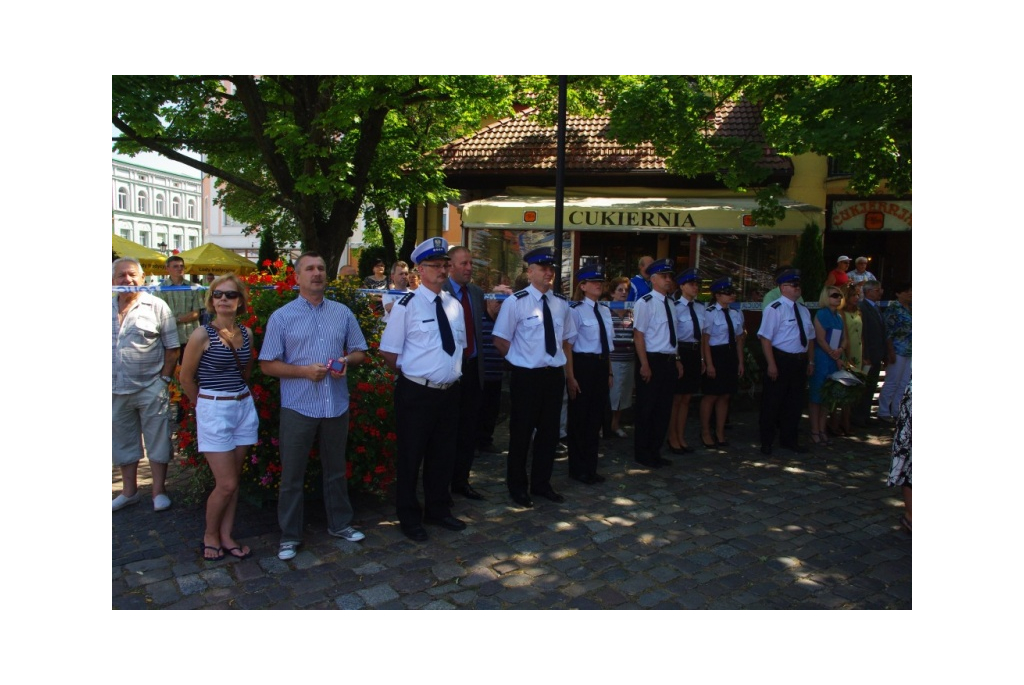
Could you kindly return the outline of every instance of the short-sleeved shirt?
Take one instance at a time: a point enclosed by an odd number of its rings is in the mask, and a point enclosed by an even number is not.
[[[149,386],[161,375],[165,361],[165,350],[178,348],[180,345],[173,315],[166,303],[149,293],[141,292],[124,316],[123,322],[119,322],[117,297],[112,297],[112,394],[132,394]]]
[[[801,344],[795,311],[799,310],[799,315],[804,327],[806,337],[809,342],[814,340],[814,329],[811,315],[805,306],[794,302],[785,297],[781,298],[764,309],[762,316],[762,322],[758,332],[758,336],[769,340],[772,346],[784,352],[793,353],[807,352],[807,344]]]
[[[699,342],[706,326],[706,306],[696,301],[690,301],[681,296],[676,303],[676,330],[678,342]],[[701,331],[695,334],[693,328],[693,319],[690,314],[690,303],[696,316]]]
[[[205,292],[196,286],[191,286],[190,290],[159,290],[156,295],[168,305],[174,318],[193,312],[197,312],[201,314],[205,306]],[[193,331],[200,325],[198,320],[176,324],[179,341],[185,343]],[[161,282],[160,287],[177,287],[168,279]],[[183,286],[189,287],[189,283],[183,283]]]
[[[462,376],[462,356],[467,342],[464,317],[461,304],[449,293],[443,290],[440,294],[442,307],[452,331],[456,348],[454,354],[449,355],[443,350],[435,300],[439,296],[423,286],[404,296],[393,306],[388,323],[381,338],[380,351],[398,354],[397,365],[404,375],[425,378],[434,383],[452,383]]]
[[[911,311],[894,299],[887,307],[884,314],[884,319],[887,337],[891,340],[895,354],[905,357],[912,357],[912,326]]]
[[[407,288],[403,291],[392,293],[388,292],[381,296],[381,304],[385,309],[381,321],[386,324],[390,318],[390,313],[387,309],[388,304],[393,304],[405,296],[404,295],[412,291],[411,289]]]
[[[552,356],[546,353],[543,314],[542,293],[530,284],[526,289],[518,291],[503,302],[494,327],[493,336],[510,342],[510,348],[505,360],[517,367],[526,368],[562,367],[566,362],[562,343],[576,335],[575,323],[569,313],[568,301],[562,295],[549,290],[546,294],[556,341],[556,353]]]
[[[851,283],[862,283],[869,280],[878,280],[871,272],[866,270],[862,275],[855,270],[846,273]]]
[[[671,343],[668,319],[665,308],[666,300],[673,315],[673,324],[678,318],[676,302],[657,291],[652,291],[637,302],[634,308],[634,330],[643,333],[644,337],[645,349],[647,353],[669,353],[674,354],[678,351],[675,346]],[[680,340],[677,329],[676,334],[676,343]]]
[[[649,280],[640,275],[636,275],[630,279],[630,291],[626,301],[635,302],[653,290]]]
[[[709,335],[709,345],[716,346],[728,344],[729,340],[728,329],[725,316],[729,316],[733,323],[734,336],[738,337],[744,334],[744,322],[742,312],[729,308],[723,309],[720,304],[716,303],[707,308],[706,328],[704,332]]]
[[[367,344],[355,316],[347,306],[325,298],[319,305],[314,305],[301,296],[272,313],[268,322],[259,359],[263,361],[282,361],[291,365],[326,364],[329,359],[336,359],[355,351],[366,351]],[[321,381],[316,383],[305,378],[280,378],[281,406],[311,418],[332,418],[340,416],[348,410],[349,404],[347,377],[335,378],[330,373]]]
[[[600,316],[603,322],[607,346],[610,354],[614,344],[613,323],[610,310],[605,306],[599,306],[597,302],[585,297],[582,301],[572,303],[569,314],[573,317],[576,328],[576,335],[569,339],[575,353],[598,354],[603,353],[600,337],[600,328],[596,316]]]

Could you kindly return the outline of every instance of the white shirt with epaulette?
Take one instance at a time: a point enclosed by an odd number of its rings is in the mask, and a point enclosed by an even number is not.
[[[729,340],[728,329],[725,316],[729,316],[733,323],[734,334],[736,338],[744,334],[744,319],[741,312],[730,308],[724,308],[717,303],[707,306],[706,315],[706,324],[704,332],[709,335],[709,345],[716,346],[728,344]]]
[[[526,289],[518,291],[503,302],[493,329],[493,335],[510,342],[510,348],[505,360],[518,367],[524,368],[563,367],[566,360],[562,346],[564,341],[577,336],[576,324],[570,314],[568,302],[563,295],[550,290],[546,293],[555,336],[556,354],[552,356],[546,353],[543,319],[542,293],[530,284]]]
[[[784,352],[793,353],[807,352],[807,345],[801,345],[798,325],[795,312],[799,310],[808,343],[814,340],[814,329],[812,319],[809,311],[806,307],[783,296],[763,310],[761,326],[758,331],[758,336],[769,340],[772,346]]]
[[[581,301],[574,301],[570,303],[570,314],[573,318],[578,333],[573,337],[568,339],[576,353],[592,354],[601,354],[600,328],[596,317],[600,316],[603,322],[609,353],[614,348],[613,335],[613,325],[610,311],[607,306],[602,306],[598,303],[588,298]]]
[[[436,311],[435,294],[422,285],[420,288],[405,295],[394,304],[389,320],[381,338],[379,349],[383,351],[398,354],[397,365],[402,373],[409,376],[425,378],[434,383],[452,383],[462,376],[462,358],[467,340],[465,325],[461,304],[444,290],[440,294],[443,308],[452,330],[456,348],[454,354],[448,355],[443,349]]]
[[[685,297],[681,297],[676,303],[676,324],[677,341],[686,343],[699,342],[706,326],[705,319],[706,306],[702,303],[695,300],[689,302]],[[688,305],[692,302],[700,329],[700,333],[695,336],[693,330],[693,323]]]
[[[654,291],[638,299],[634,307],[634,331],[639,331],[644,334],[645,350],[649,353],[656,353],[677,354],[677,348],[671,344],[669,327],[664,302],[668,301],[670,309],[674,314],[674,319],[678,320],[677,304],[672,298],[667,298],[658,291]],[[677,341],[679,332],[677,328],[676,333]]]

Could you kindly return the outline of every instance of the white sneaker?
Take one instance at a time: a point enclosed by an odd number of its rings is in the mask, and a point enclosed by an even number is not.
[[[280,543],[278,557],[281,560],[286,561],[292,559],[296,556],[296,549],[299,543],[291,542],[286,543]]]
[[[153,505],[154,511],[163,511],[169,508],[172,503],[170,498],[165,494],[162,493],[153,498]]]
[[[337,532],[328,531],[330,535],[344,539],[351,542],[355,542],[363,540],[365,538],[365,534],[357,530],[353,526],[349,526]]]
[[[620,438],[627,438],[628,436],[626,432],[623,429],[619,428],[614,431],[615,435],[616,435]]]
[[[117,496],[112,502],[112,511],[116,511],[125,507],[139,503],[141,500],[141,492],[137,491],[132,497],[127,497],[122,493]]]

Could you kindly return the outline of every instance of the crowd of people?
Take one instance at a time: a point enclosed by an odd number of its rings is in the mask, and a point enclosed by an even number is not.
[[[735,307],[736,289],[729,276],[711,280],[711,306],[697,302],[699,284],[709,276],[691,268],[675,274],[673,259],[641,258],[637,277],[610,279],[598,265],[579,269],[572,301],[554,289],[555,255],[549,247],[525,253],[524,270],[516,290],[500,284],[489,298],[474,282],[470,250],[433,237],[415,246],[409,263],[375,263],[363,286],[384,291],[378,304],[385,325],[379,349],[385,363],[396,373],[396,512],[402,533],[416,542],[428,541],[431,524],[456,532],[467,525],[453,514],[454,494],[469,500],[485,499],[471,484],[474,454],[491,449],[503,382],[507,376],[510,400],[506,485],[511,501],[531,509],[534,497],[566,502],[552,483],[555,458],[565,435],[570,479],[592,487],[606,480],[599,470],[599,438],[627,438],[621,413],[632,406],[634,461],[652,470],[673,464],[662,455],[666,441],[672,455],[694,451],[685,433],[692,396],[699,393],[699,440],[706,449],[726,449],[729,403],[746,371],[744,317]],[[329,280],[323,257],[306,251],[295,263],[298,298],[271,314],[261,350],[252,350],[252,331],[236,322],[249,297],[244,283],[232,274],[215,279],[205,291],[119,292],[113,301],[113,460],[122,470],[123,490],[113,501],[114,511],[140,501],[135,474],[145,446],[152,467],[154,510],[171,506],[164,483],[170,455],[167,387],[180,356],[182,388],[195,408],[199,443],[217,482],[207,501],[206,528],[198,550],[205,560],[248,557],[252,551],[232,537],[241,468],[249,447],[256,443],[257,419],[248,381],[255,357],[263,373],[281,380],[280,452],[282,471],[278,504],[280,560],[292,559],[303,540],[303,477],[312,443],[318,438],[329,534],[351,541],[365,538],[352,524],[345,463],[349,407],[347,371],[365,360],[367,342],[351,309],[323,296]],[[881,284],[857,262],[858,279],[845,275],[851,260],[843,255],[823,288],[815,316],[803,304],[800,270],[779,268],[757,332],[765,362],[759,428],[762,453],[771,455],[775,442],[799,454],[809,451],[798,439],[805,389],[809,388],[811,442],[826,444],[866,423],[881,365],[888,366],[877,416],[884,421],[896,414],[910,380],[910,283],[898,285],[895,304],[880,312]],[[837,371],[855,369],[868,383],[861,398],[830,409],[822,401],[822,388]],[[113,285],[142,285],[142,267],[133,259],[118,259],[113,264]],[[904,526],[910,529],[909,446],[892,483],[903,486],[908,509]]]

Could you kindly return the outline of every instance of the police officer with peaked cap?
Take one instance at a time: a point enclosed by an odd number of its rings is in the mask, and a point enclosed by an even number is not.
[[[525,507],[533,507],[532,495],[540,495],[559,504],[565,498],[553,489],[550,482],[558,437],[562,400],[565,387],[564,366],[566,362],[565,342],[577,335],[566,297],[552,291],[555,261],[552,248],[537,248],[524,255],[529,285],[503,301],[493,331],[494,345],[510,364],[510,437],[507,467],[507,486],[513,501]],[[533,434],[533,459],[531,473],[527,475],[527,455],[530,445]]]
[[[589,486],[606,480],[597,471],[599,435],[611,384],[610,352],[613,346],[613,325],[610,310],[598,303],[606,278],[600,266],[592,265],[578,271],[575,279],[584,298],[570,303],[570,312],[578,332],[570,339],[566,354],[566,381],[569,398],[567,424],[569,474],[571,478]]]
[[[675,383],[684,373],[677,349],[678,342],[676,301],[669,296],[675,288],[672,258],[665,258],[648,265],[647,271],[651,279],[652,291],[638,300],[634,308],[634,341],[637,357],[637,378],[635,412],[634,460],[645,466],[656,468],[672,463],[659,455],[670,421]]]
[[[761,325],[758,331],[767,366],[763,381],[762,401],[759,422],[762,454],[771,454],[777,426],[781,445],[799,453],[805,453],[808,449],[798,444],[798,425],[803,404],[807,377],[813,373],[814,329],[810,313],[805,306],[796,301],[801,296],[800,272],[797,268],[780,272],[776,279],[782,296],[763,311]]]
[[[680,290],[676,304],[677,322],[677,351],[683,366],[683,375],[676,381],[669,432],[670,450],[675,454],[684,454],[694,451],[685,442],[685,426],[688,416],[691,396],[699,390],[703,368],[701,344],[702,333],[705,327],[705,305],[695,300],[699,290],[700,274],[696,269],[690,268],[676,275],[675,281]],[[671,443],[678,442],[678,448]]]
[[[396,505],[401,529],[406,536],[419,543],[428,539],[425,523],[457,531],[465,528],[467,524],[451,515],[449,485],[452,476],[458,430],[459,382],[462,373],[463,351],[467,343],[463,311],[459,302],[442,289],[448,270],[448,242],[442,238],[429,238],[417,246],[410,257],[421,274],[421,286],[395,302],[379,348],[385,362],[398,373],[394,396],[397,432],[397,455]],[[425,507],[420,506],[416,493],[419,470],[422,463]]]

